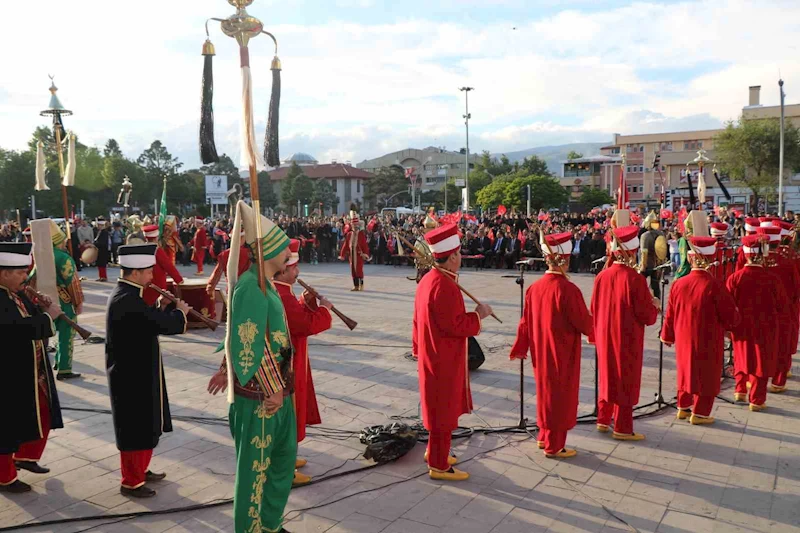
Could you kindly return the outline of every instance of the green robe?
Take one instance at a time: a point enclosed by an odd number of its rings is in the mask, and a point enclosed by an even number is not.
[[[282,407],[274,415],[268,415],[259,401],[236,395],[228,413],[230,428],[235,443],[237,470],[234,497],[234,530],[238,532],[276,532],[281,530],[283,513],[292,486],[297,451],[295,415],[292,396],[285,395]],[[285,314],[280,296],[272,283],[268,282],[266,296],[258,286],[257,269],[255,265],[240,277],[234,288],[230,309],[231,317],[226,339],[226,354],[229,369],[241,385],[256,379],[262,391],[268,394],[291,390],[292,377],[289,371],[281,372],[281,366],[290,369],[292,348]]]
[[[678,279],[688,274],[691,270],[691,265],[688,260],[688,243],[685,237],[681,237],[678,242],[680,260],[680,264],[675,274],[674,279]]]
[[[73,284],[76,273],[76,266],[72,257],[65,251],[58,248],[54,248],[57,290],[59,294],[59,302],[64,315],[73,320],[77,317],[75,309],[76,305],[72,300],[70,289]],[[55,367],[59,373],[68,373],[72,372],[74,340],[74,330],[63,320],[59,318],[54,321],[58,335],[58,340],[55,359]]]

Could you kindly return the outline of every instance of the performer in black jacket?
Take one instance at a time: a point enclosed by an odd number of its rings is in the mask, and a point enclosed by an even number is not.
[[[141,498],[155,496],[155,491],[145,486],[145,482],[161,481],[166,475],[151,472],[148,468],[152,454],[162,433],[172,431],[172,426],[162,360],[158,340],[158,334],[173,335],[185,332],[189,305],[179,299],[171,311],[162,297],[161,308],[148,307],[142,297],[144,287],[152,280],[157,244],[147,244],[122,246],[118,249],[122,276],[108,301],[106,353],[106,362],[117,448],[121,451],[121,494]]]
[[[104,217],[100,216],[96,221],[98,233],[94,240],[94,244],[97,248],[98,252],[98,256],[96,261],[96,265],[98,269],[99,277],[98,281],[104,282],[108,281],[106,268],[110,257],[111,242],[110,233]]]
[[[49,430],[63,428],[57,392],[44,341],[57,333],[53,321],[62,314],[60,307],[45,297],[37,298],[38,308],[21,292],[31,264],[32,243],[0,243],[0,336],[3,340],[3,385],[0,389],[0,404],[3,410],[0,438],[0,492],[15,493],[28,492],[32,487],[17,478],[17,468],[36,473],[48,473],[49,469],[37,465],[46,445]]]

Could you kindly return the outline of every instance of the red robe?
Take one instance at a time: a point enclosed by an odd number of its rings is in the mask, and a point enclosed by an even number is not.
[[[524,313],[519,323],[516,340],[511,350],[511,358],[526,358],[530,350],[536,380],[537,422],[539,428],[554,431],[567,431],[576,425],[580,379],[581,345],[581,334],[592,337],[592,320],[579,288],[562,275],[548,272],[545,276],[530,286],[526,293]]]
[[[352,277],[361,279],[364,277],[363,270],[364,260],[362,254],[369,255],[369,250],[364,231],[357,230],[357,252],[354,256],[351,253],[351,240],[354,234],[352,231],[347,232],[343,241],[342,247],[339,255],[344,258],[349,260],[351,268],[351,273]]]
[[[741,317],[733,299],[725,287],[710,272],[694,268],[688,275],[676,280],[670,292],[661,337],[666,344],[675,344],[678,390],[700,396],[715,396],[719,393],[722,373],[725,332],[730,330],[739,323]]]
[[[158,247],[156,253],[156,263],[153,268],[153,278],[152,283],[163,290],[167,290],[167,276],[172,277],[176,284],[183,283],[183,278],[171,260],[167,252],[163,248]],[[153,288],[148,288],[144,291],[143,298],[148,306],[153,306],[158,299],[159,295]]]
[[[792,355],[797,351],[798,333],[800,326],[798,314],[800,313],[800,276],[794,261],[776,252],[771,252],[769,256],[775,260],[776,264],[767,270],[779,278],[779,283],[786,293],[788,305],[780,310],[778,320],[779,331],[778,336],[778,350],[776,371],[787,370],[791,368]]]
[[[421,406],[424,427],[429,430],[451,431],[457,428],[459,415],[472,412],[472,402],[467,365],[467,341],[469,336],[477,336],[481,329],[481,319],[476,312],[467,313],[460,290],[454,281],[458,276],[435,269],[423,277],[417,287],[414,310],[412,335],[418,348],[418,369]]]
[[[709,268],[714,277],[724,285],[727,279],[734,272],[734,266],[732,262],[733,256],[733,249],[719,240],[716,245],[717,247],[717,251],[715,255],[715,261],[717,264]]]
[[[766,268],[754,265],[746,267],[730,276],[727,282],[727,286],[743,319],[732,331],[733,348],[735,368],[737,372],[742,372],[762,378],[769,378],[774,376],[776,369],[778,333],[777,329],[779,310],[788,307],[787,296],[778,279]]]
[[[293,360],[295,397],[295,406],[297,426],[297,442],[302,441],[305,437],[305,425],[314,425],[322,423],[316,399],[308,353],[308,337],[330,329],[332,321],[331,315],[327,308],[317,306],[316,300],[309,306],[302,297],[298,298],[294,295],[291,285],[277,281],[274,282],[283,303],[289,327],[292,345],[294,349]]]
[[[197,265],[198,271],[202,271],[204,256],[205,258],[206,249],[209,245],[209,241],[205,227],[199,227],[197,230],[191,242],[194,249],[192,259]]]
[[[594,328],[598,360],[598,391],[600,399],[622,406],[634,406],[639,400],[643,359],[644,328],[656,322],[659,310],[655,306],[645,278],[633,269],[617,262],[599,273],[595,280],[590,310],[594,320]]]

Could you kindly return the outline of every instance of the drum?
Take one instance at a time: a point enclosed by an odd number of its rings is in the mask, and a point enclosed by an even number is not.
[[[95,245],[86,243],[88,244],[81,245],[80,249],[81,253],[80,259],[83,264],[88,265],[95,263],[98,257],[98,249]]]
[[[205,316],[214,319],[216,314],[213,300],[206,292],[206,280],[202,279],[185,279],[183,283],[179,285],[175,285],[173,278],[167,278],[167,290],[188,304],[192,309]],[[207,326],[203,322],[187,316],[187,328],[206,328]]]

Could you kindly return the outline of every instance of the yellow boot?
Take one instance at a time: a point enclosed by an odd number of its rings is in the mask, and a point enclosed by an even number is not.
[[[545,445],[543,441],[537,441],[537,443],[538,449],[539,449],[543,450],[545,447]]]
[[[457,457],[453,456],[454,455],[449,455],[448,458],[448,464],[451,466],[456,465],[458,461]],[[427,464],[428,458],[428,452],[427,449],[424,455],[424,462],[426,462]]]
[[[613,438],[617,440],[628,441],[638,441],[645,440],[645,435],[635,433],[631,434],[627,434],[617,433],[616,430],[613,434]]]
[[[295,465],[296,469],[302,468],[302,467],[306,466],[307,462],[307,460],[302,458],[297,458],[296,461]]]
[[[749,410],[753,412],[757,412],[765,410],[767,407],[766,403],[759,405],[751,403],[750,402],[749,409]]]
[[[747,380],[746,385],[747,390],[750,390],[752,386],[752,384],[749,380],[748,382]]]
[[[609,426],[604,424],[599,424],[599,423],[595,426],[597,427],[597,431],[603,433],[607,433],[609,430]]]
[[[778,394],[781,393],[785,392],[788,388],[785,386],[780,387],[782,386],[771,385],[769,389],[769,392]]]
[[[568,449],[564,448],[559,452],[555,454],[549,454],[545,453],[546,458],[553,458],[564,459],[574,457],[577,455],[577,450],[573,449]]]
[[[684,409],[678,408],[676,418],[679,420],[683,420],[689,418],[691,415],[691,411],[688,409]]]
[[[745,393],[734,393],[734,401],[737,402],[743,402],[747,401],[747,394]]]
[[[793,374],[791,370],[788,370],[787,373],[787,378],[792,378],[793,376]]]
[[[447,471],[443,471],[436,469],[431,468],[429,471],[429,477],[434,480],[451,481],[461,481],[469,479],[470,475],[466,472],[453,468]]]
[[[295,471],[292,486],[295,487],[305,485],[311,482],[312,479],[311,476],[306,475],[299,472]]]
[[[692,414],[689,422],[693,425],[709,425],[714,423],[715,419],[711,416],[705,417]]]

